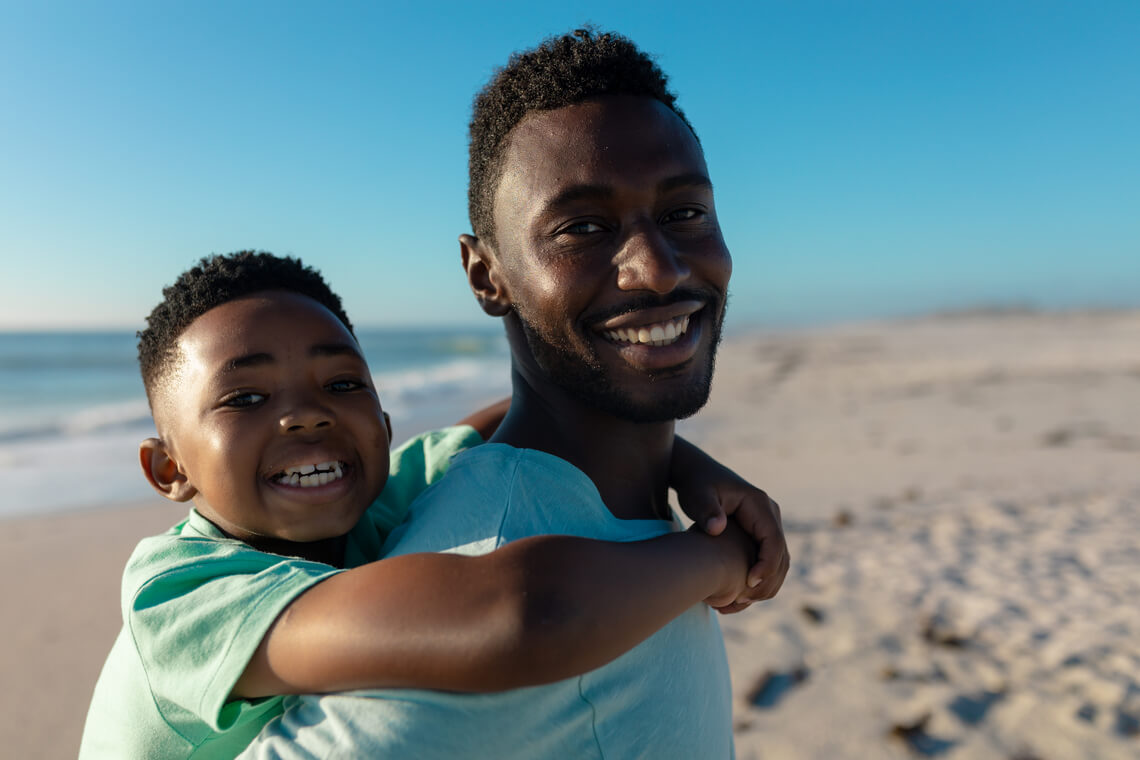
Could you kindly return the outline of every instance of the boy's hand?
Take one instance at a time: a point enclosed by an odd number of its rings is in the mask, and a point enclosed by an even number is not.
[[[789,569],[790,559],[782,527],[780,508],[768,495],[681,438],[676,438],[674,446],[670,475],[670,484],[676,492],[681,509],[710,535],[718,535],[725,530],[729,516],[756,542],[757,560],[748,572],[746,588],[733,604],[717,607],[723,612],[736,612],[753,602],[772,598],[779,590]]]
[[[730,523],[717,537],[703,537],[703,541],[710,541],[722,568],[720,585],[714,593],[705,598],[706,603],[721,612],[734,612],[749,606],[736,601],[749,590],[746,584],[746,572],[750,564],[754,561],[756,544],[748,534],[734,523]],[[699,527],[694,525],[689,530],[697,534],[704,533]]]

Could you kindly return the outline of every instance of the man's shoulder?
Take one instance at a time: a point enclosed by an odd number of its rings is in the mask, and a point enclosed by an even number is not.
[[[420,498],[424,503],[437,503],[442,510],[459,499],[466,504],[474,500],[499,509],[506,509],[510,504],[532,507],[552,503],[563,505],[588,503],[600,505],[601,499],[593,482],[586,474],[569,462],[546,452],[498,443],[488,443],[461,453],[456,456],[448,473]]]
[[[420,551],[442,551],[481,555],[517,538],[547,533],[583,534],[572,523],[592,524],[605,508],[591,480],[572,464],[544,452],[496,443],[488,443],[457,454],[444,478],[425,491],[414,503],[408,518],[391,536],[384,550],[384,554],[402,554]]]

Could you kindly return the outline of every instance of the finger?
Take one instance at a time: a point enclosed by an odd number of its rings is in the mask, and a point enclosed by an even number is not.
[[[748,587],[751,589],[758,587],[764,580],[766,576],[770,576],[778,570],[778,565],[769,562],[768,558],[762,555],[758,561],[749,569],[746,582]]]
[[[758,542],[772,536],[782,534],[782,528],[778,509],[770,499],[762,506],[755,502],[743,502],[733,515],[742,528]]]
[[[715,490],[706,488],[677,494],[681,510],[702,530],[710,535],[716,536],[723,532],[727,524],[727,516]]]
[[[788,553],[784,552],[781,557],[780,563],[776,572],[757,587],[764,596],[765,599],[770,599],[776,596],[783,584],[790,567],[790,559]]]
[[[748,601],[737,601],[726,605],[713,608],[720,614],[734,614],[748,608],[752,602]]]
[[[707,518],[704,523],[704,530],[711,536],[716,536],[721,534],[727,526],[727,518],[723,512],[719,512]]]
[[[753,572],[759,572],[760,581],[750,587],[740,597],[753,601],[760,601],[773,598],[781,588],[790,567],[790,558],[786,551],[781,554],[779,562],[773,567],[759,563],[749,572],[749,582],[751,583]]]

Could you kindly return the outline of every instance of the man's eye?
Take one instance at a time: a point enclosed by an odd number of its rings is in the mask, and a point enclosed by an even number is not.
[[[684,208],[667,213],[663,220],[665,223],[690,221],[695,220],[702,216],[704,212],[696,208]]]
[[[566,225],[558,231],[563,234],[590,234],[604,231],[600,224],[589,221],[579,221]]]
[[[329,390],[335,393],[341,393],[354,391],[366,387],[364,383],[358,380],[352,379],[335,380],[326,386]]]
[[[232,395],[223,400],[222,405],[233,408],[245,408],[254,406],[262,402],[268,397],[264,394],[253,392],[245,392]]]

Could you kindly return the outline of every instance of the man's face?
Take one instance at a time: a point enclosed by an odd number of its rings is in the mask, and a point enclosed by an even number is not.
[[[648,422],[675,419],[693,414],[707,399],[732,264],[716,218],[711,183],[700,147],[690,129],[668,108],[650,97],[612,96],[550,111],[531,113],[511,131],[504,157],[504,170],[494,201],[499,274],[526,339],[528,356],[517,356],[525,369],[531,360],[545,380],[598,409],[625,419]]]
[[[161,393],[166,395],[155,416],[165,446],[192,488],[196,508],[230,535],[252,542],[266,538],[308,542],[342,535],[350,531],[382,488],[388,476],[388,430],[370,374],[354,338],[328,309],[308,297],[284,291],[265,291],[217,306],[194,320],[177,341],[181,361]]]

